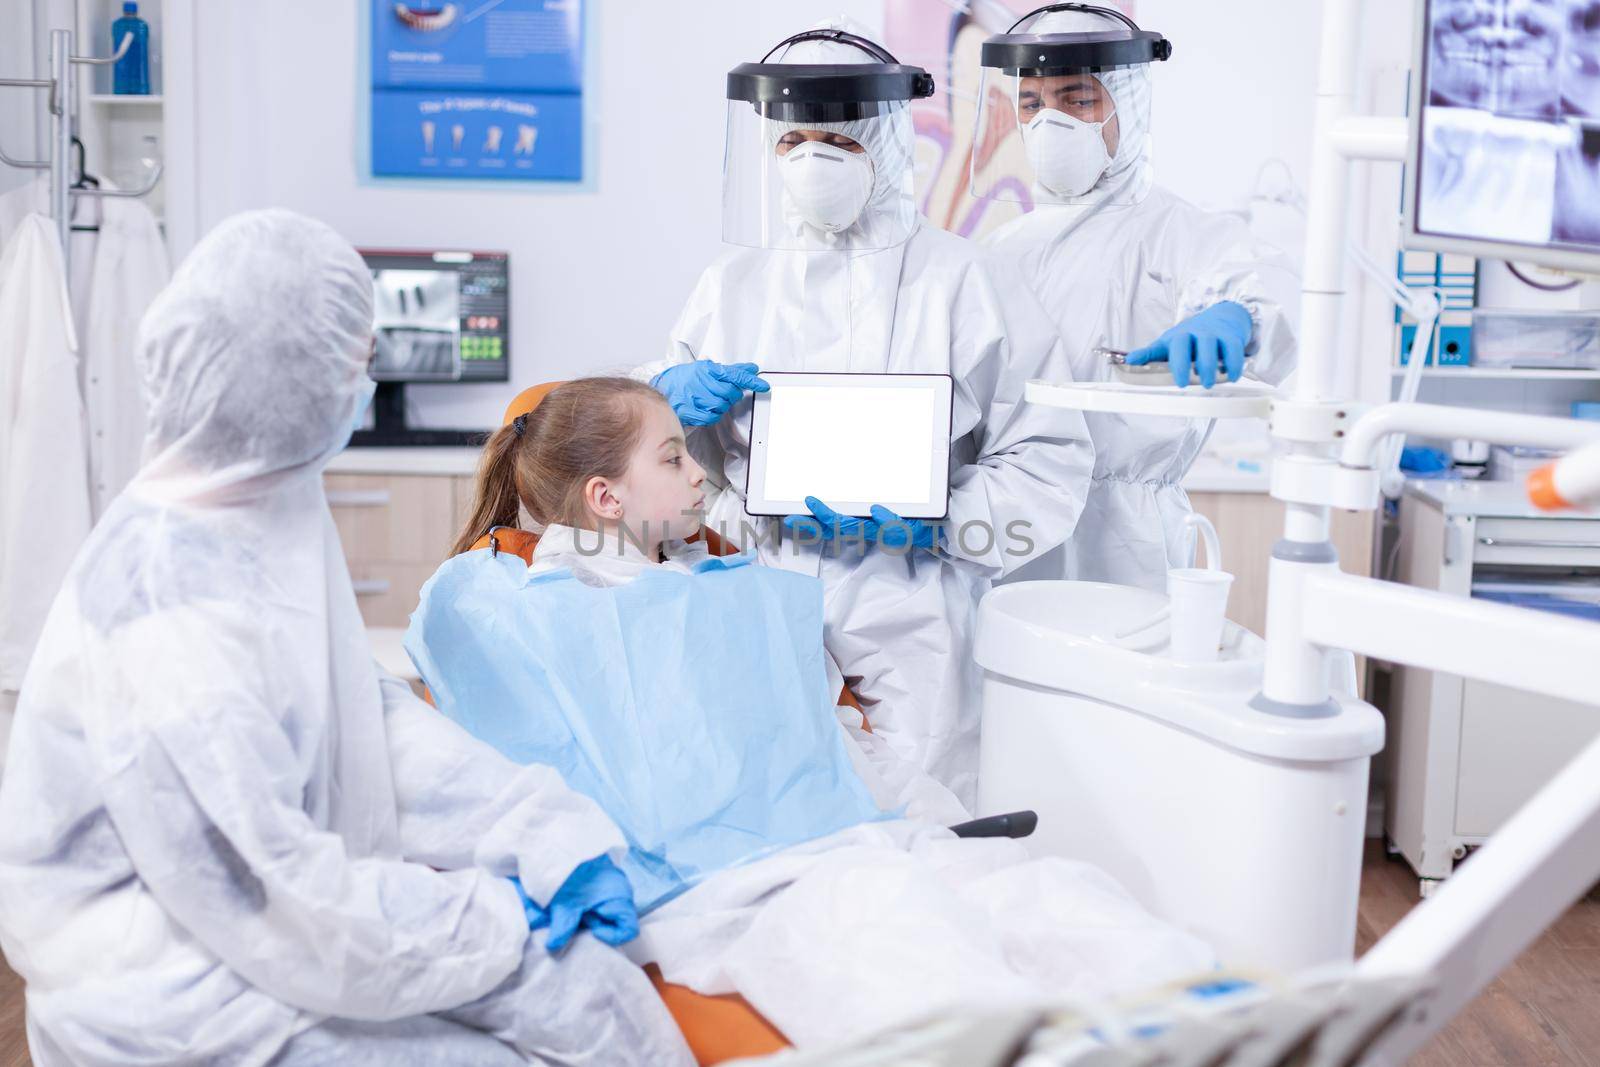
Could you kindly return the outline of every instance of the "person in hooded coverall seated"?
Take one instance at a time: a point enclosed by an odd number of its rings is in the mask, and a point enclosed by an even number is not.
[[[138,343],[150,414],[142,468],[86,541],[56,601],[23,684],[0,799],[0,944],[26,985],[28,1040],[35,1064],[692,1064],[686,1045],[647,978],[612,945],[637,931],[620,830],[592,800],[569,789],[549,767],[514,765],[418,700],[404,683],[377,673],[322,486],[322,468],[345,444],[371,396],[372,280],[360,256],[326,225],[274,210],[230,218],[198,244],[144,318]]]
[[[1151,63],[1168,57],[1170,43],[1109,8],[1072,4],[1034,11],[982,46],[983,79],[970,191],[981,199],[1030,201],[1034,208],[996,229],[984,242],[1023,274],[1062,334],[1076,381],[1112,380],[1105,350],[1124,352],[1129,365],[1166,363],[1172,385],[1208,387],[1247,376],[1276,385],[1293,370],[1300,279],[1287,257],[1255,241],[1241,219],[1202,211],[1154,183],[1150,158]],[[1107,581],[1161,590],[1169,567],[1188,566],[1188,540],[1182,521],[1192,508],[1180,483],[1204,445],[1213,420],[1100,413],[1086,414],[1096,456],[1092,486],[1073,535],[1060,550],[1030,565],[1018,577]]]
[[[932,77],[832,22],[782,41],[763,61],[730,72],[723,239],[732,246],[702,274],[672,333],[671,357],[639,370],[667,397],[690,432],[690,447],[710,472],[706,526],[733,539],[752,528],[765,561],[823,578],[827,645],[879,733],[909,762],[928,771],[970,805],[975,799],[981,673],[971,656],[976,605],[992,582],[1065,540],[1078,520],[1094,459],[1081,414],[1024,403],[1027,379],[1067,379],[1071,371],[1053,326],[1027,287],[966,240],[928,224],[916,210],[913,185],[914,134],[909,101],[932,92]],[[780,521],[745,515],[750,391],[766,388],[757,371],[948,373],[955,380],[949,506],[942,529],[878,509],[870,520],[837,515],[826,500],[809,500],[811,514]],[[907,542],[910,552],[879,552],[880,530]]]
[[[702,995],[738,993],[798,1048],[849,1038],[955,1006],[1061,997],[1109,996],[1211,968],[1214,956],[1200,941],[1153,918],[1099,869],[1058,858],[1031,860],[1020,843],[1006,839],[962,839],[929,818],[945,818],[935,785],[922,794],[885,780],[840,724],[823,646],[824,588],[817,578],[759,564],[754,553],[718,557],[696,540],[707,482],[675,413],[649,385],[620,376],[566,382],[489,439],[480,471],[477,504],[457,547],[472,545],[525,512],[541,530],[530,564],[491,542],[447,560],[425,586],[405,644],[440,710],[517,762],[549,764],[615,818],[630,846],[620,865],[637,890],[642,932],[624,951]]]

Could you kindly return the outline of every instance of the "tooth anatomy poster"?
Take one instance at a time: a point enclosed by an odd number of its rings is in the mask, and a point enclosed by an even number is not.
[[[583,179],[583,0],[463,0],[459,2],[371,0],[371,163],[374,176],[579,182]]]

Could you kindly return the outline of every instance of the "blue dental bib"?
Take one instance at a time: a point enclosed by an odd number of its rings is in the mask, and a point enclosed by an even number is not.
[[[752,555],[706,559],[690,575],[660,567],[614,588],[587,585],[566,569],[533,576],[515,555],[480,549],[448,560],[424,586],[404,642],[440,710],[516,763],[543,763],[558,770],[570,786],[594,799],[622,829],[630,848],[624,864],[641,911],[660,905],[711,874],[784,847],[883,817],[850,762],[828,688],[823,656],[821,584],[811,577],[754,565]]]

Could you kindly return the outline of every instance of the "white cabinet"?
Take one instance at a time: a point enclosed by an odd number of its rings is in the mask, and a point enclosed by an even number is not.
[[[1465,842],[1475,842],[1489,836],[1527,800],[1529,795],[1589,742],[1600,728],[1600,708],[1552,698],[1537,697],[1489,683],[1470,681],[1462,685],[1459,764],[1456,786],[1454,830]]]
[[[417,603],[420,588],[446,558],[471,506],[473,489],[472,468],[477,450],[442,449],[421,471],[398,454],[391,460],[384,449],[350,451],[335,460],[323,478],[329,504],[340,537],[363,618],[368,626],[404,627]]]
[[[1424,889],[1451,872],[1454,863],[1491,834],[1600,730],[1600,709],[1455,676],[1395,666],[1388,717],[1386,833],[1390,843],[1424,879]],[[1402,501],[1397,580],[1465,597],[1486,583],[1540,586],[1580,594],[1600,580],[1600,517],[1545,517],[1527,505],[1520,486],[1512,483],[1412,483]]]

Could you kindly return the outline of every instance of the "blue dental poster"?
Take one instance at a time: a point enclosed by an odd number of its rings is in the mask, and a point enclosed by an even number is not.
[[[583,0],[463,0],[459,2],[372,0],[371,160],[374,176],[581,181],[583,146]]]

